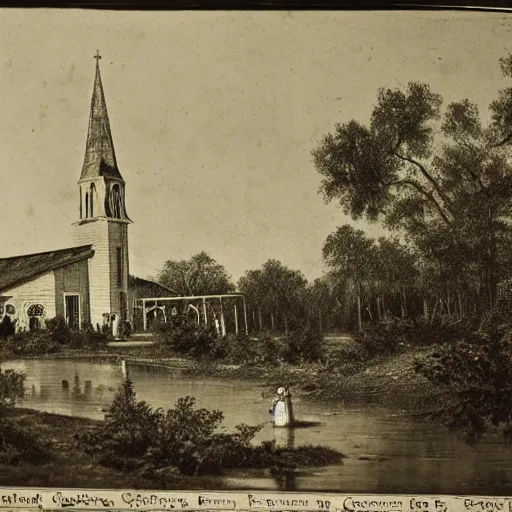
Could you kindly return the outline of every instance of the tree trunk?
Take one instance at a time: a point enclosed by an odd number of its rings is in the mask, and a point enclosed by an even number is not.
[[[253,325],[255,331],[257,328],[256,318],[255,314],[255,310],[253,309],[252,311]]]
[[[377,310],[378,320],[381,321],[382,319],[382,313],[381,309],[380,300],[378,296],[376,299]]]
[[[288,327],[287,318],[285,314],[284,319],[285,334],[286,333],[288,333]]]
[[[319,329],[322,334],[323,331],[322,314],[322,310],[320,307],[319,310]]]
[[[271,311],[270,316],[271,314],[271,321],[272,329],[274,332],[275,328],[275,324],[274,315]]]
[[[258,310],[259,324],[259,331],[262,332],[263,328],[262,323],[262,319],[261,308],[262,307],[258,306]]]
[[[423,300],[423,315],[426,320],[428,320],[429,316],[428,307],[428,303],[426,299],[424,297]]]
[[[358,321],[358,327],[360,332],[363,330],[362,325],[362,320],[361,301],[361,288],[359,284],[358,288],[357,301]]]
[[[463,304],[462,302],[460,290],[459,289],[457,294],[458,296],[459,314],[460,318],[462,318],[464,317]]]
[[[403,298],[403,295],[401,291],[400,295],[400,299],[401,317],[404,318],[405,318],[405,314],[406,314],[405,310],[405,306]]]

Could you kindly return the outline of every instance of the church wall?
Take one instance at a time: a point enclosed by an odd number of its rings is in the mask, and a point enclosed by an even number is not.
[[[7,290],[2,291],[3,295],[13,296],[6,302],[14,305],[16,309],[16,313],[12,317],[18,319],[17,329],[21,329],[26,328],[28,331],[29,323],[27,312],[28,307],[33,304],[39,304],[43,305],[45,309],[45,313],[42,324],[44,324],[44,320],[56,317],[55,302],[55,279],[54,272],[48,272],[30,281]]]
[[[75,243],[79,245],[92,244],[94,252],[94,256],[88,260],[90,317],[91,322],[95,327],[98,323],[103,326],[103,314],[107,313],[111,313],[110,290],[106,284],[110,282],[111,277],[110,262],[109,237],[109,229],[107,220],[100,219],[95,221],[76,225],[74,232]]]
[[[128,227],[126,223],[112,222],[112,220],[109,224],[110,252],[110,263],[112,271],[110,275],[111,302],[112,306],[112,312],[121,313],[120,292],[124,290],[127,299],[128,289],[129,263],[128,248]],[[119,284],[118,277],[117,248],[121,248],[123,263],[122,268],[121,287]],[[126,309],[127,304],[123,305]]]
[[[65,294],[79,294],[80,300],[80,315],[82,323],[91,323],[90,313],[89,292],[88,261],[84,260],[55,270],[55,307],[57,316],[65,317]]]

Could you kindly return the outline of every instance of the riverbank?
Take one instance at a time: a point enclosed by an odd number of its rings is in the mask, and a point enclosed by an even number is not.
[[[51,414],[23,408],[15,408],[5,411],[5,417],[14,419],[19,426],[31,428],[43,445],[50,446],[51,455],[48,461],[31,463],[23,462],[13,465],[0,462],[0,485],[9,486],[87,488],[96,488],[179,489],[192,489],[225,488],[221,478],[197,478],[185,477],[172,471],[164,471],[146,475],[123,472],[101,466],[91,457],[85,454],[77,445],[75,438],[76,432],[84,432],[95,427],[99,422],[90,419]]]
[[[382,356],[367,360],[357,356],[358,347],[353,343],[345,342],[342,352],[333,352],[326,364],[305,364],[298,366],[286,364],[254,364],[236,365],[208,360],[200,361],[161,353],[156,346],[130,347],[116,346],[94,351],[67,350],[53,354],[21,357],[22,359],[35,358],[67,359],[84,358],[90,360],[98,359],[119,362],[123,359],[132,364],[145,364],[180,370],[193,377],[210,377],[234,380],[252,381],[265,388],[264,394],[270,396],[278,386],[285,385],[290,386],[294,394],[304,399],[341,404],[375,404],[418,413],[427,413],[435,409],[442,392],[414,370],[416,359],[435,350],[435,346],[409,349],[401,353],[389,356]]]

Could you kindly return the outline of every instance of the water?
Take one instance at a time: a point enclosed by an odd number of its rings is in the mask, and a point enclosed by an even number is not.
[[[454,435],[427,421],[415,419],[399,411],[362,405],[334,407],[294,398],[294,410],[296,419],[318,423],[310,428],[295,429],[291,440],[287,429],[274,429],[269,422],[269,399],[262,397],[263,388],[250,382],[186,377],[181,371],[144,365],[128,364],[128,370],[139,399],[145,400],[154,407],[172,408],[178,398],[187,395],[196,397],[198,407],[223,410],[225,417],[224,425],[229,430],[239,423],[265,424],[256,441],[276,439],[280,444],[324,444],[336,449],[346,455],[343,463],[277,479],[269,477],[255,477],[249,474],[226,479],[232,488],[298,490],[324,490],[366,493],[401,493],[508,494],[512,488],[512,447],[493,437],[471,448]],[[26,373],[26,395],[23,406],[55,413],[101,419],[123,377],[120,365],[98,361],[50,360],[28,360],[4,364],[3,369],[12,368]],[[68,388],[63,387],[63,381],[68,381]]]

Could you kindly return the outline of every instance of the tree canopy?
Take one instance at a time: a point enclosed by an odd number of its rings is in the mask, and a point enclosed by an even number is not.
[[[230,277],[224,266],[220,264],[207,253],[203,251],[193,256],[188,260],[170,260],[166,261],[158,276],[158,282],[170,288],[180,295],[184,296],[217,294],[223,294],[231,292],[235,289]]]
[[[459,285],[472,292],[474,301],[492,306],[495,300],[497,282],[510,272],[511,236],[507,220],[512,212],[512,168],[509,162],[512,148],[512,87],[501,91],[489,107],[492,119],[484,127],[477,106],[466,98],[443,107],[442,98],[423,83],[412,82],[404,89],[380,89],[368,125],[352,120],[336,125],[333,133],[328,133],[313,151],[314,166],[322,176],[321,193],[326,201],[338,201],[346,213],[357,219],[380,220],[386,227],[403,233],[421,254],[426,263],[433,262],[443,267],[443,272],[457,278]],[[502,72],[512,78],[512,56],[501,60]]]

